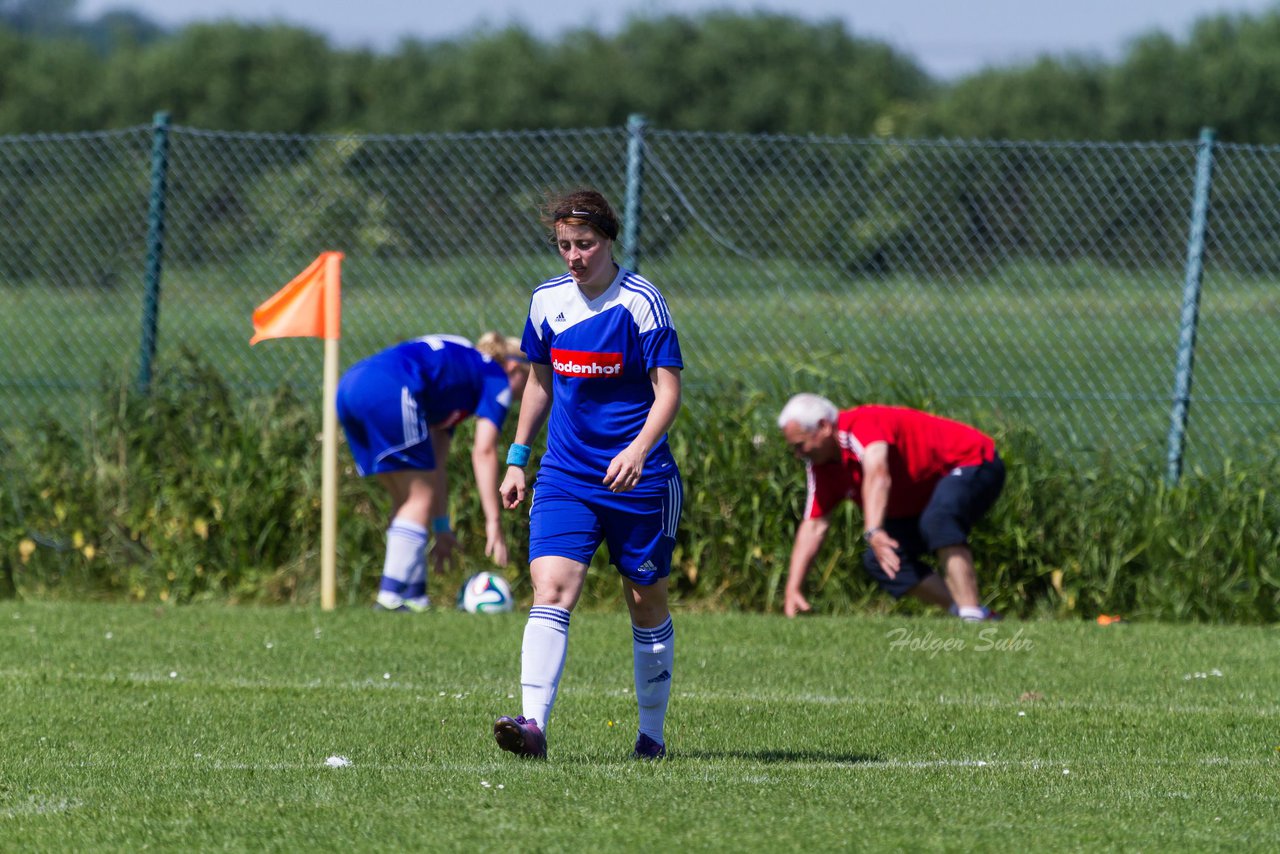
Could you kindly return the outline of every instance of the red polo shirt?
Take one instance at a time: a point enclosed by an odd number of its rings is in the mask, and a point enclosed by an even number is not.
[[[820,465],[807,464],[808,495],[804,515],[806,519],[827,516],[843,499],[850,498],[861,507],[862,459],[864,448],[876,442],[887,442],[889,446],[888,464],[891,481],[886,518],[917,516],[924,510],[939,480],[955,468],[977,465],[994,458],[995,451],[993,439],[974,428],[959,422],[909,408],[879,405],[864,405],[840,412],[837,418],[837,438],[840,448],[840,459]]]

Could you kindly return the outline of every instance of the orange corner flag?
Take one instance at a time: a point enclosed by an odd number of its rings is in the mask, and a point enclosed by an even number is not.
[[[298,337],[340,338],[340,263],[343,257],[342,253],[330,251],[323,253],[305,270],[275,294],[256,308],[252,317],[255,333],[251,339],[250,345],[269,338]]]

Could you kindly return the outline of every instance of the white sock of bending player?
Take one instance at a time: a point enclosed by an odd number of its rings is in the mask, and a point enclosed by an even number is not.
[[[397,608],[407,600],[426,600],[425,552],[428,541],[428,534],[425,527],[409,521],[394,519],[386,532],[386,553],[377,601],[386,608]]]
[[[571,614],[567,609],[551,606],[532,606],[523,636],[521,677],[523,717],[535,719],[544,732],[556,697],[567,653],[567,638]]]
[[[639,731],[659,743],[664,743],[664,723],[669,700],[674,660],[674,632],[671,616],[655,628],[641,628],[633,625],[633,655],[635,687],[639,710]]]

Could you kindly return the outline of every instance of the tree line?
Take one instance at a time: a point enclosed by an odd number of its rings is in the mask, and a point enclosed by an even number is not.
[[[1202,17],[1184,40],[1157,31],[1135,39],[1114,63],[1080,55],[1046,56],[1025,64],[987,70],[952,81],[934,80],[913,56],[878,40],[856,36],[837,20],[814,22],[767,12],[633,17],[614,35],[582,30],[543,40],[517,25],[434,42],[407,38],[389,51],[337,48],[317,32],[282,24],[199,23],[168,31],[135,12],[115,11],[88,22],[76,17],[76,0],[0,0],[0,135],[97,130],[145,124],[156,111],[169,111],[177,124],[214,129],[288,133],[413,133],[619,126],[637,112],[662,129],[776,134],[1060,140],[1186,140],[1211,125],[1225,142],[1280,143],[1280,6],[1264,13]]]

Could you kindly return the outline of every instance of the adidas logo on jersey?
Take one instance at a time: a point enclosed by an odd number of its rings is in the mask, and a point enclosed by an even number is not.
[[[560,312],[555,319],[556,322],[564,322],[566,319],[564,313]]]
[[[567,376],[586,378],[616,378],[622,376],[622,353],[601,353],[586,351],[552,349],[552,365],[555,372]]]

